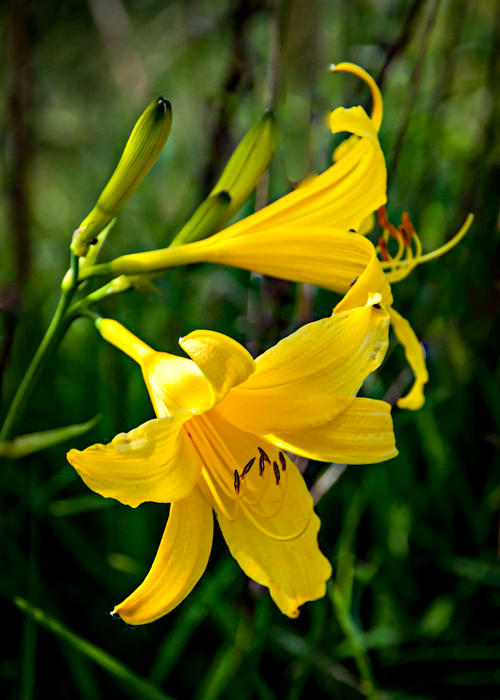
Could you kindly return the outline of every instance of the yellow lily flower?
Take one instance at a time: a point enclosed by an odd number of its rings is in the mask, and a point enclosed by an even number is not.
[[[368,305],[308,324],[254,360],[241,344],[215,331],[197,330],[178,341],[190,359],[155,351],[113,319],[101,319],[96,324],[102,336],[137,362],[140,366],[157,417],[126,434],[118,434],[108,445],[98,444],[81,451],[71,449],[67,458],[88,486],[96,492],[134,507],[145,501],[172,503],[166,528],[151,569],[142,584],[112,611],[131,624],[146,624],[169,612],[188,595],[206,568],[212,542],[214,510],[231,553],[248,576],[269,588],[272,598],[284,614],[296,618],[300,604],[323,596],[332,568],[317,546],[319,524],[306,484],[287,452],[319,460],[363,464],[384,461],[397,455],[389,403],[355,396],[367,374],[379,367],[388,344],[388,317],[375,296]]]
[[[371,265],[373,280],[378,284],[372,291],[381,293],[384,302],[391,303],[390,289],[381,270],[378,274],[371,258],[376,258],[373,245],[361,236],[348,234],[349,229],[357,229],[366,218],[386,202],[386,168],[373,120],[377,120],[376,108],[370,118],[360,106],[347,109],[339,108],[330,113],[329,124],[333,133],[347,131],[357,136],[357,142],[344,157],[318,176],[310,177],[295,190],[257,212],[204,240],[164,249],[121,256],[108,263],[97,265],[91,270],[82,272],[81,279],[94,274],[132,274],[160,271],[169,267],[205,261],[234,266],[292,280],[312,283],[342,293]],[[369,298],[367,293],[361,305]]]
[[[164,249],[121,256],[110,262],[95,266],[89,274],[133,274],[164,270],[170,267],[200,262],[209,262],[238,267],[293,281],[308,282],[345,295],[333,312],[365,305],[372,294],[379,293],[383,305],[388,309],[396,337],[402,345],[415,378],[409,393],[398,401],[399,407],[415,410],[424,404],[423,386],[429,379],[420,343],[410,325],[392,306],[391,282],[400,281],[418,265],[441,255],[455,245],[466,233],[472,221],[471,215],[456,236],[439,249],[424,255],[415,232],[405,238],[398,236],[398,252],[391,258],[387,246],[380,242],[377,248],[362,235],[371,229],[374,215],[386,202],[386,167],[378,136],[383,114],[382,98],[378,87],[369,74],[354,64],[341,63],[331,68],[334,72],[345,71],[361,77],[370,87],[373,105],[370,118],[360,105],[349,109],[337,108],[330,114],[329,123],[332,133],[346,131],[352,135],[335,150],[333,165],[320,175],[309,178],[295,190],[246,218],[201,241]]]

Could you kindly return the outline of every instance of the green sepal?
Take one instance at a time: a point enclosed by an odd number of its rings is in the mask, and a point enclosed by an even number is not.
[[[100,419],[99,415],[84,423],[59,428],[20,436],[10,441],[0,442],[0,457],[13,458],[21,458],[56,445],[70,439],[83,435],[94,427]]]
[[[148,106],[135,125],[128,140],[120,160],[93,209],[74,232],[71,247],[72,252],[79,257],[87,255],[92,242],[132,195],[154,164],[162,151],[170,132],[172,120],[171,102],[160,96]]]

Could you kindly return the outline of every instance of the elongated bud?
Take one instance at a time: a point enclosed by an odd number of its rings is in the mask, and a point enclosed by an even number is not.
[[[223,227],[243,204],[251,192],[255,188],[267,167],[274,152],[277,138],[277,130],[272,110],[267,110],[259,121],[248,131],[231,156],[218,181],[206,200],[200,205],[172,242],[171,247],[205,238]]]
[[[227,220],[227,212],[231,204],[231,197],[225,189],[216,193],[208,196],[197,209],[172,242],[171,247],[178,246],[188,242],[193,242],[201,239],[207,237],[223,225],[223,222]]]
[[[91,244],[106,225],[115,216],[142,181],[156,161],[165,144],[170,132],[172,119],[171,106],[168,100],[160,96],[148,106],[135,125],[128,140],[120,160],[116,168],[91,212],[74,232],[71,247],[74,254],[81,257],[86,255]]]
[[[242,205],[256,186],[266,169],[274,152],[278,134],[272,110],[267,110],[262,117],[247,133],[239,144],[230,158],[221,176],[210,194],[214,195],[223,190],[228,192],[231,198],[231,203],[226,213],[225,222],[229,220]]]

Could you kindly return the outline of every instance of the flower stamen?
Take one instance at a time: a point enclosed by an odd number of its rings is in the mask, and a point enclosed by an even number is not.
[[[281,465],[283,471],[286,471],[286,465],[287,467],[286,459],[282,451],[279,451],[278,454]]]
[[[302,536],[309,526],[310,516],[307,519],[304,525],[296,531],[290,534],[282,535],[272,532],[266,528],[254,518],[249,508],[242,504],[242,509],[248,518],[257,529],[264,535],[276,541],[291,541],[297,539]]]
[[[237,518],[239,507],[239,500],[234,501],[235,505],[234,513],[230,514],[221,499],[215,485],[207,468],[203,466],[202,469],[202,474],[204,483],[208,489],[218,511],[229,521],[234,522]]]
[[[256,458],[252,457],[247,463],[244,467],[241,474],[241,479],[243,479],[250,470],[254,463]]]
[[[444,245],[429,253],[423,255],[421,243],[408,213],[404,211],[401,217],[401,223],[397,228],[389,221],[385,206],[381,206],[378,211],[378,221],[383,233],[379,239],[376,249],[380,256],[382,268],[385,272],[389,282],[396,282],[406,278],[415,267],[423,262],[427,262],[442,255],[455,246],[467,232],[473,220],[473,215],[469,214],[465,222],[457,234]],[[390,251],[388,243],[391,238],[397,241],[398,249],[394,256]]]
[[[280,481],[280,472],[279,467],[276,461],[273,461],[273,467],[276,483],[277,487],[279,485]]]
[[[270,464],[271,464],[271,461],[269,457],[265,451],[259,446],[258,447],[258,448],[261,458],[262,459]]]
[[[261,455],[259,461],[259,476],[262,476],[264,472],[266,459],[265,459],[264,455]]]

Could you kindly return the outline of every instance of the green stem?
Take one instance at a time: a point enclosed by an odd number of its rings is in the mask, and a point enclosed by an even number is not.
[[[75,303],[69,308],[68,317],[72,320],[81,315],[85,315],[90,305],[100,301],[110,296],[128,291],[132,286],[131,280],[122,274],[121,276],[115,278],[106,284]]]
[[[48,328],[21,382],[10,406],[0,433],[0,441],[9,440],[12,436],[14,424],[18,420],[30,397],[36,382],[51,355],[55,350],[75,316],[68,318],[66,312],[77,287],[78,281],[77,277],[78,263],[76,258],[72,253],[71,260],[71,268],[73,272],[73,282],[70,288],[62,291],[56,310]]]
[[[359,631],[347,607],[343,596],[338,586],[331,583],[328,587],[328,594],[339,624],[345,635],[351,649],[352,655],[355,661],[362,680],[362,684],[364,693],[373,700],[376,700],[379,696],[375,686],[369,663]]]
[[[111,275],[113,272],[111,268],[111,262],[101,263],[89,266],[80,271],[80,281],[94,277]]]

